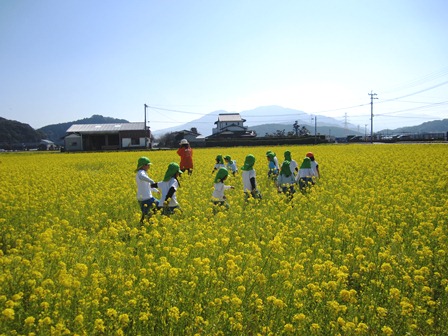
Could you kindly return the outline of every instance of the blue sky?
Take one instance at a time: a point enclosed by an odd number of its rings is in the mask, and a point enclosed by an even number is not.
[[[377,94],[374,104],[374,130],[419,124],[428,120],[448,118],[448,0],[333,0],[251,0],[130,1],[42,0],[0,0],[0,116],[29,124],[35,128],[89,117],[94,114],[136,121],[144,121],[144,104],[149,104],[148,117],[150,129],[157,130],[182,124],[216,110],[238,112],[268,105],[277,105],[319,115],[325,115],[357,125],[370,124],[370,91]]]

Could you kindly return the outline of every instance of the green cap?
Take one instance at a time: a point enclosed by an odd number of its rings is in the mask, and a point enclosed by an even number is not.
[[[247,171],[253,169],[253,166],[255,162],[255,157],[251,154],[250,154],[246,156],[244,164],[242,168],[240,169]]]
[[[218,164],[223,164],[224,162],[223,163],[223,159],[222,155],[217,155],[216,160]]]
[[[227,176],[228,176],[228,170],[226,168],[222,167],[218,169],[218,171],[215,178],[214,182],[217,183],[221,181],[221,180]]]
[[[310,168],[311,168],[311,161],[309,157],[305,157],[301,165],[300,169],[305,168],[303,169]]]
[[[138,170],[142,167],[148,164],[151,164],[150,160],[148,159],[150,158],[144,157],[140,157],[138,160],[137,166],[137,170]]]
[[[224,160],[231,161],[231,156],[227,155],[223,158],[226,159]]]
[[[177,173],[182,174],[182,172],[180,169],[179,165],[176,163],[173,162],[169,164],[163,180],[164,182],[168,181]]]
[[[290,161],[291,161],[291,152],[288,150],[284,152],[284,156],[285,160]]]
[[[266,154],[266,156],[270,159],[268,160],[273,161],[275,156],[276,156],[274,152],[270,151],[269,150]]]
[[[281,167],[280,175],[283,175],[287,177],[291,176],[292,172],[291,174],[290,165],[290,161],[284,161]]]

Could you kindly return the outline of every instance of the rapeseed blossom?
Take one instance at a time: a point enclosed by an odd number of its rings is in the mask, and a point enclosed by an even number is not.
[[[363,335],[442,334],[447,328],[448,276],[446,266],[448,250],[448,147],[444,144],[427,145],[341,146],[314,146],[313,151],[320,159],[321,177],[309,191],[285,198],[265,175],[263,164],[256,163],[257,183],[264,198],[245,200],[240,176],[229,176],[228,183],[236,188],[228,193],[229,209],[215,213],[210,199],[214,180],[209,174],[216,155],[226,152],[241,163],[248,153],[263,159],[267,148],[198,148],[195,152],[196,162],[195,173],[181,177],[178,198],[182,211],[169,217],[156,214],[141,226],[139,209],[135,199],[134,170],[136,152],[94,153],[8,153],[0,157],[0,197],[2,208],[0,215],[0,330],[10,334],[117,334],[253,335],[300,334],[340,334]],[[167,164],[178,159],[173,150],[147,152],[152,161],[151,176],[161,181]],[[308,146],[279,146],[275,152],[290,150],[296,158],[309,151]],[[25,158],[27,163],[26,180],[17,168]]]

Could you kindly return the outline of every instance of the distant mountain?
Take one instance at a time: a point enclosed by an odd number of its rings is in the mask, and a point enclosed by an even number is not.
[[[270,124],[278,124],[279,119],[282,120],[281,125],[286,125],[289,121],[291,128],[295,121],[298,121],[299,125],[307,127],[314,135],[314,124],[313,116],[302,111],[278,106],[266,106],[256,108],[252,110],[247,110],[239,112],[242,118],[246,120],[244,125],[250,128],[250,130],[256,130],[254,126]],[[196,127],[199,133],[204,136],[211,135],[219,114],[228,112],[224,110],[219,110],[210,113],[200,118],[178,126],[152,132],[156,137],[166,133],[184,130],[189,130],[193,127]],[[331,128],[335,127],[344,128],[344,123],[333,118],[317,115],[316,118],[318,127],[318,131],[322,134],[328,134],[328,132],[324,133],[324,129],[320,130],[323,126]],[[355,134],[356,127],[349,123],[347,126],[350,134]],[[272,127],[272,131],[267,133],[273,133],[279,128]],[[266,132],[262,132],[263,136]],[[257,131],[257,134],[262,134]]]
[[[92,117],[78,120],[71,122],[56,124],[45,126],[37,130],[46,134],[49,140],[53,141],[56,144],[63,145],[63,138],[66,134],[67,129],[71,127],[74,124],[98,124],[121,123],[128,123],[130,122],[124,119],[119,119],[108,117],[104,117],[100,115],[92,115]]]
[[[423,123],[419,125],[399,128],[391,130],[392,129],[386,129],[377,133],[386,134],[392,134],[415,133],[439,133],[448,132],[448,119],[444,119],[442,120],[436,120]]]
[[[10,120],[0,117],[0,143],[3,147],[9,145],[13,144],[17,144],[38,143],[42,139],[47,136],[40,131],[34,130],[30,125],[18,122],[19,121]]]

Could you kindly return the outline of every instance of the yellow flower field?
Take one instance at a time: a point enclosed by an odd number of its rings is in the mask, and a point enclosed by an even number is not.
[[[387,145],[343,145],[194,149],[194,175],[183,174],[177,196],[183,210],[169,217],[158,214],[140,226],[140,211],[136,199],[135,170],[138,157],[145,154],[153,163],[148,173],[156,181],[162,180],[167,164],[180,161],[175,151],[90,153],[4,153],[0,158],[0,335],[416,335],[443,335],[448,331],[448,149],[447,144],[391,144]],[[272,149],[282,163],[284,151],[288,149],[299,165],[307,151],[314,151],[322,178],[306,193],[296,192],[292,199],[278,192],[268,178],[265,152]],[[263,199],[245,201],[240,173],[225,182],[236,187],[226,192],[230,209],[216,211],[211,202],[214,159],[217,154],[231,155],[240,168],[247,154],[255,154],[257,180]]]

